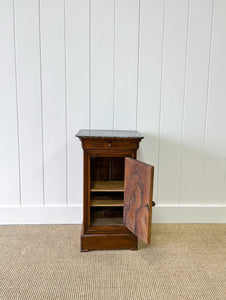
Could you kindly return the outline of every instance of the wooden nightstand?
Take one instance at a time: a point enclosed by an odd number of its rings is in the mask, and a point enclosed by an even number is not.
[[[83,222],[81,236],[81,251],[95,250],[100,249],[137,249],[137,236],[146,243],[150,243],[151,231],[152,202],[153,186],[154,167],[136,160],[136,153],[140,142],[143,138],[137,131],[121,131],[115,130],[111,131],[99,130],[81,130],[75,135],[81,140],[84,153],[84,188],[83,211]]]

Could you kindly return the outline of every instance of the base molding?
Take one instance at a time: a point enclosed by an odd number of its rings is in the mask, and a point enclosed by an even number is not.
[[[21,207],[14,206],[8,207],[0,207],[0,225],[33,224],[81,224],[83,214],[81,204],[76,206],[53,206],[37,207],[33,206]],[[157,206],[153,208],[152,219],[152,223],[226,223],[226,206]]]
[[[94,234],[90,235],[82,234],[81,237],[81,248],[80,250],[81,252],[93,250],[110,250],[127,249],[136,250],[137,248],[138,242],[137,237],[132,234],[123,234],[117,233],[115,234]]]
[[[153,208],[152,221],[154,223],[226,223],[226,206],[158,206]]]
[[[52,206],[38,207],[34,206],[12,207],[0,207],[0,225],[33,224],[81,224],[82,222],[83,210],[82,206],[76,205],[78,206]]]

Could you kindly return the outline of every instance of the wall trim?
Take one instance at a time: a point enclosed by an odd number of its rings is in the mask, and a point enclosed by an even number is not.
[[[0,207],[0,225],[4,225],[27,224],[82,224],[82,208],[81,204],[76,206],[50,206],[40,207],[32,206],[20,207]]]
[[[153,209],[153,223],[226,223],[226,206],[158,206]]]
[[[82,220],[82,208],[81,204],[76,206],[62,206],[36,207],[32,206],[26,207],[0,207],[0,225],[32,224],[81,224]],[[153,223],[226,223],[226,206],[158,206],[153,209]]]

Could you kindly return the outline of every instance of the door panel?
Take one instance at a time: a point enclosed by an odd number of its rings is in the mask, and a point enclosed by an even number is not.
[[[126,157],[125,159],[124,198],[123,224],[132,232],[139,238],[146,243],[150,243],[151,233],[152,204],[153,186],[154,171],[154,167],[131,158]]]

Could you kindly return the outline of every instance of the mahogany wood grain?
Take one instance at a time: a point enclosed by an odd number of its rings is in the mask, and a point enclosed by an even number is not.
[[[124,249],[129,249],[136,250],[137,248],[137,238],[132,233],[128,234],[117,233],[113,234],[102,234],[82,235],[81,238],[81,251],[94,250],[105,250]]]
[[[154,171],[154,167],[133,159],[129,158],[125,158],[125,174],[124,197],[124,203],[123,222],[125,226],[139,238],[146,243],[150,243],[151,233],[152,204],[153,186]]]
[[[130,138],[128,139],[115,139],[117,138],[112,139],[98,138],[100,139],[88,138],[81,138],[83,147],[85,149],[101,149],[116,150],[114,149],[125,150],[130,149],[137,150],[139,146],[139,140]]]
[[[83,223],[81,235],[81,251],[95,250],[100,249],[137,249],[137,237],[132,233],[122,224],[115,225],[111,222],[111,218],[121,217],[119,224],[122,223],[123,209],[121,198],[120,207],[113,206],[109,207],[104,205],[99,207],[97,202],[94,202],[94,194],[102,193],[107,197],[111,190],[115,195],[120,192],[122,197],[124,188],[123,184],[125,167],[125,157],[130,157],[136,159],[136,153],[140,142],[143,137],[134,131],[103,131],[81,130],[76,136],[80,138],[84,152],[84,188],[83,211]],[[101,181],[105,182],[100,189],[95,189],[95,185]],[[102,218],[100,226],[95,226],[94,220],[98,224],[98,217]],[[116,182],[121,183],[118,186]],[[102,209],[99,213],[98,209]],[[121,216],[119,216],[121,208]],[[112,183],[115,187],[112,188]]]

